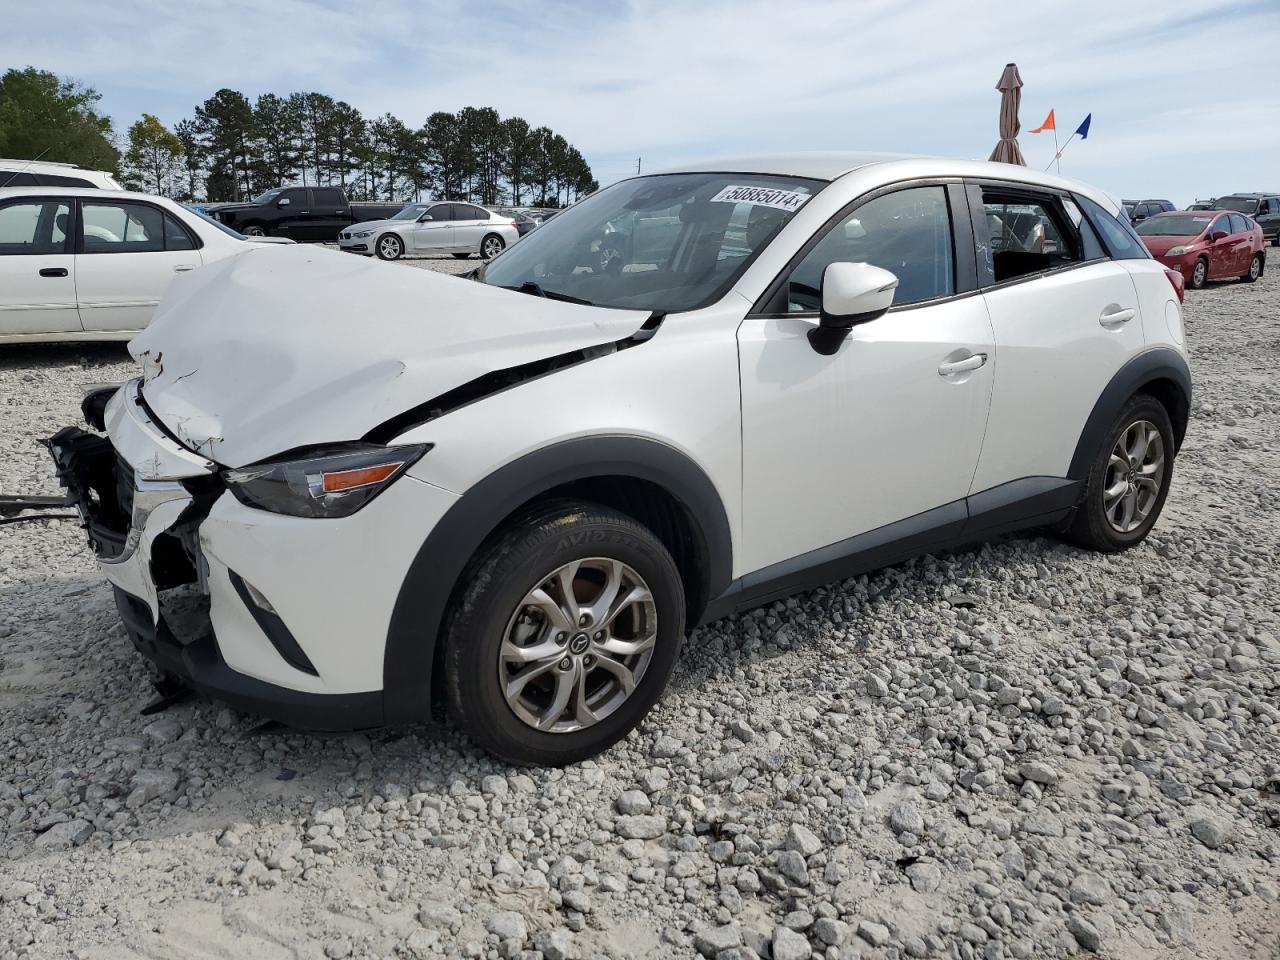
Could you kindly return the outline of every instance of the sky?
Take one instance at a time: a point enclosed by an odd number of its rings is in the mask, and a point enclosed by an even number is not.
[[[172,126],[221,86],[256,95],[313,89],[350,102],[370,117],[389,111],[415,127],[434,111],[486,105],[558,131],[583,152],[602,185],[643,170],[656,170],[692,159],[755,152],[843,149],[986,158],[998,139],[998,79],[1006,62],[1017,62],[1023,79],[1020,143],[1029,166],[1043,168],[1054,159],[1052,134],[1028,134],[1054,108],[1062,141],[1091,112],[1090,138],[1069,144],[1060,160],[1062,174],[1095,184],[1120,198],[1167,198],[1179,205],[1235,191],[1280,190],[1280,0],[640,0],[487,0],[483,4],[458,0],[182,0],[9,0],[0,33],[0,68],[31,65],[75,78],[97,89],[120,134],[145,110]]]

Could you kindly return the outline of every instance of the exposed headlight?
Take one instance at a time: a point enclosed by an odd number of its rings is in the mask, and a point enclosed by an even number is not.
[[[387,446],[353,443],[312,451],[303,459],[277,460],[225,471],[220,474],[235,497],[246,505],[276,513],[309,518],[333,518],[349,516],[364,506],[402,474],[430,448],[430,444]]]
[[[372,231],[365,231],[351,234],[352,238],[366,238],[371,235]]]
[[[1192,249],[1190,245],[1180,245],[1171,248],[1166,251],[1166,256],[1178,256],[1188,252]]]

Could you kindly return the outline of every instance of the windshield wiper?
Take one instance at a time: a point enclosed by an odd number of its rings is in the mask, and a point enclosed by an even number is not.
[[[591,301],[554,291],[548,291],[535,281],[526,281],[517,286],[505,286],[501,288],[554,300],[584,305],[593,305]]]

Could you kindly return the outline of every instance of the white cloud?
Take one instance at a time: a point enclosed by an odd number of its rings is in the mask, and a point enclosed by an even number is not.
[[[1024,77],[1023,130],[1055,108],[1064,138],[1090,110],[1095,121],[1089,142],[1070,147],[1063,173],[1091,177],[1117,193],[1164,194],[1183,202],[1198,194],[1264,186],[1279,145],[1280,84],[1262,52],[1280,47],[1280,6],[1272,0],[1243,4],[1229,0],[1077,0],[1067,3],[927,0],[906,4],[891,0],[744,0],[634,0],[624,5],[433,2],[321,3],[190,0],[179,7],[160,0],[127,0],[112,6],[80,0],[34,11],[7,13],[0,58],[72,74],[102,89],[124,125],[152,99],[182,113],[223,85],[254,93],[318,88],[374,114],[390,111],[415,124],[434,110],[484,104],[553,127],[583,149],[603,181],[627,174],[638,154],[651,166],[707,153],[848,147],[984,156],[995,143],[998,94],[992,89],[1006,60],[1017,61]],[[1042,167],[1052,156],[1052,140],[1023,133],[1023,150]]]

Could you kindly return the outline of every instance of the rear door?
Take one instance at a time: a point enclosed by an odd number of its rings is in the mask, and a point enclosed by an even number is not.
[[[1113,374],[1145,345],[1137,293],[1128,271],[1110,258],[1074,200],[1062,192],[984,181],[969,186],[979,250],[979,279],[994,331],[997,373],[983,448],[972,488],[975,493],[1026,478],[1064,478],[1092,407]]]
[[[52,198],[23,197],[0,201],[0,338],[10,335],[71,333],[82,330],[76,300],[73,216],[74,200],[68,197]]]
[[[438,203],[429,208],[419,219],[412,232],[412,248],[414,252],[427,255],[449,252],[453,247],[454,242],[453,205],[448,203]]]
[[[312,188],[312,198],[308,219],[310,238],[318,242],[336,243],[339,233],[351,220],[351,213],[343,193],[339,188]]]
[[[76,284],[81,320],[86,331],[130,331],[144,329],[176,274],[194,269],[203,263],[194,237],[177,221],[159,207],[135,201],[81,199],[80,232],[75,260]]]

